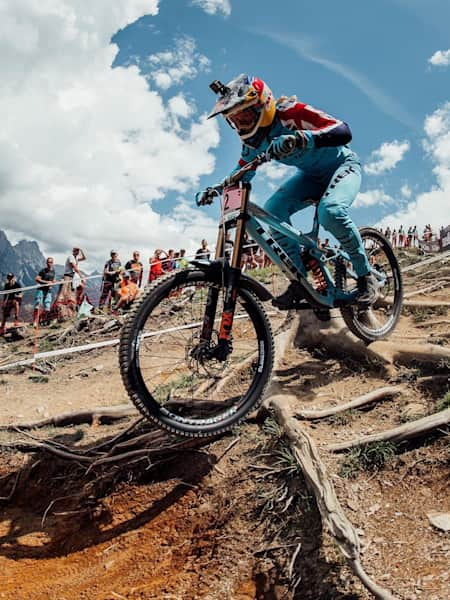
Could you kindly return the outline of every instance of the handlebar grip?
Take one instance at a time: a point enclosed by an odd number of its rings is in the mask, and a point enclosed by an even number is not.
[[[292,135],[290,136],[286,136],[286,137],[283,141],[281,147],[282,147],[282,151],[287,154],[291,153],[296,147],[297,143],[297,139],[296,136]]]

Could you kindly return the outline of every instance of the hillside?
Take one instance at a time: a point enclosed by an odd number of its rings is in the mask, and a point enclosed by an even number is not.
[[[290,443],[274,414],[258,413],[234,432],[205,444],[171,447],[181,442],[157,431],[131,413],[120,419],[102,414],[111,407],[131,407],[120,380],[115,346],[42,360],[35,371],[27,366],[0,372],[2,395],[1,424],[20,428],[0,431],[3,453],[0,459],[0,597],[26,599],[221,599],[237,600],[294,598],[316,600],[373,598],[349,567],[330,533],[323,530],[318,505],[303,477]],[[450,361],[431,359],[431,348],[449,350],[449,256],[440,262],[405,271],[405,295],[417,304],[406,305],[398,326],[389,341],[401,348],[425,347],[424,356],[408,359],[397,354],[390,364],[333,349],[330,344],[339,315],[323,328],[319,343],[309,344],[308,331],[311,314],[271,316],[276,335],[292,330],[291,342],[280,355],[274,375],[276,393],[302,430],[314,440],[344,512],[360,538],[364,569],[395,598],[433,600],[447,599],[450,584],[448,532],[431,523],[436,514],[450,514],[448,487],[450,464],[448,427],[399,443],[383,443],[341,452],[331,451],[330,446],[407,424],[449,408]],[[116,338],[122,323],[97,317],[76,330],[69,324],[39,331],[37,340],[25,330],[22,339],[0,341],[0,366],[29,356],[34,346],[42,351]],[[334,408],[374,390],[391,388],[379,401],[322,418],[308,418],[307,411]],[[48,425],[20,431],[26,423],[94,409],[95,416],[64,426]],[[147,454],[130,454],[118,462],[114,457],[121,452],[137,451],[133,435],[147,435]],[[420,258],[404,253],[400,257],[404,268]],[[285,284],[278,276],[268,280],[275,290]],[[69,449],[73,456],[55,455]]]

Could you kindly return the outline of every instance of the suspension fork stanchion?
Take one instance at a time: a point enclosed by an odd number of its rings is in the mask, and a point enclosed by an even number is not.
[[[248,200],[250,188],[250,184],[246,184],[240,183],[242,197],[240,211],[237,220],[235,239],[231,264],[226,283],[223,311],[219,331],[219,344],[228,355],[230,348],[231,334],[241,272],[240,266],[246,228]]]
[[[202,328],[200,336],[201,341],[210,342],[212,334],[214,321],[215,321],[219,291],[218,287],[209,287],[206,304]],[[219,225],[216,245],[215,258],[216,260],[220,258],[224,255],[224,226],[223,219]]]

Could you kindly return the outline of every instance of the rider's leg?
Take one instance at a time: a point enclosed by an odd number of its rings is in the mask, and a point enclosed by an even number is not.
[[[360,301],[370,303],[376,299],[376,284],[370,274],[371,270],[358,229],[348,214],[348,210],[355,198],[360,188],[361,178],[361,166],[355,162],[347,162],[340,166],[333,175],[328,187],[321,199],[318,209],[319,223],[336,237],[350,257],[358,279],[358,287],[360,291]]]
[[[282,222],[291,223],[291,215],[311,205],[311,198],[320,198],[324,190],[324,186],[314,180],[301,171],[299,171],[279,188],[268,200],[265,204],[264,208]],[[273,237],[285,251],[296,266],[301,272],[306,272],[300,256],[300,245],[294,241],[275,231],[272,232]],[[285,292],[272,300],[273,305],[280,309],[286,309],[295,308],[301,300],[301,296],[299,296],[299,284],[293,280]]]
[[[297,212],[311,205],[311,198],[320,198],[323,193],[323,183],[322,185],[311,178],[301,171],[299,171],[281,186],[265,203],[263,208],[283,222],[291,224],[291,216]],[[293,240],[273,230],[272,232],[273,237],[289,256],[299,270],[305,270],[300,257],[300,245]]]

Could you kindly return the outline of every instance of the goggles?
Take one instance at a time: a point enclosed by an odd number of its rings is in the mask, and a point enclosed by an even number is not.
[[[237,130],[242,132],[251,131],[254,127],[258,121],[259,117],[259,111],[257,107],[253,106],[250,107],[230,115],[226,117]]]

